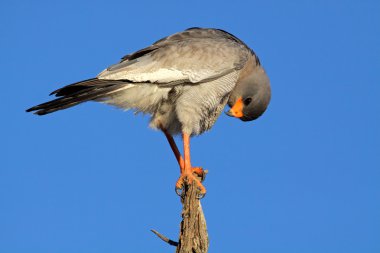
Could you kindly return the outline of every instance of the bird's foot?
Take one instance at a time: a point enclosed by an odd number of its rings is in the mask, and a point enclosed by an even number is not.
[[[206,189],[202,184],[201,182],[205,180],[206,175],[207,171],[205,171],[200,167],[193,167],[190,172],[184,170],[180,177],[177,181],[175,186],[175,190],[177,194],[177,195],[182,196],[182,195],[184,191],[185,184],[190,185],[191,185],[194,181],[198,189],[198,193],[197,197],[200,199],[204,197],[206,193]]]

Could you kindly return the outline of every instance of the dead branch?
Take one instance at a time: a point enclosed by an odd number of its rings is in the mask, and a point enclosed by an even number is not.
[[[176,246],[176,253],[207,253],[208,251],[209,243],[206,222],[205,218],[198,195],[198,191],[196,186],[194,182],[190,185],[185,185],[181,198],[182,206],[183,204],[182,213],[182,220],[180,224],[180,231],[178,243],[169,239],[161,234],[154,230],[150,230],[155,234],[164,241],[171,245]]]
[[[151,233],[152,232],[165,242],[169,244],[170,245],[174,246],[178,246],[178,242],[176,242],[168,238],[161,234],[157,231],[153,229],[151,229]]]
[[[194,182],[192,185],[186,185],[182,196],[181,201],[183,205],[182,214],[182,220],[180,226],[180,233],[179,240],[177,248],[176,253],[207,253],[209,244],[206,222],[199,198],[198,197],[198,191]]]

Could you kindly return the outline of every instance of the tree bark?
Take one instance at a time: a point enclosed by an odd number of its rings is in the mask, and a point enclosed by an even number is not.
[[[208,253],[209,242],[206,223],[205,217],[201,205],[200,200],[198,197],[198,190],[196,185],[193,181],[193,184],[189,185],[185,184],[185,187],[181,196],[181,201],[183,206],[182,211],[182,220],[180,224],[180,231],[178,243],[169,239],[158,232],[154,230],[150,230],[154,233],[161,239],[169,244],[169,245],[176,246],[176,253]]]
[[[208,251],[209,243],[206,222],[204,214],[201,205],[200,201],[197,196],[198,192],[197,188],[194,182],[190,185],[185,185],[184,191],[181,197],[181,201],[183,205],[182,214],[182,220],[180,226],[180,232],[178,244],[176,251],[176,253],[207,253]]]

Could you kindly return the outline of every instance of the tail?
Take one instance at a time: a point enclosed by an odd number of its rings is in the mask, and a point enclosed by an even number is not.
[[[25,111],[30,112],[34,111],[34,114],[43,115],[51,113],[60,110],[66,109],[76,105],[87,101],[101,99],[105,98],[110,95],[110,94],[123,88],[129,86],[130,82],[125,80],[105,80],[94,78],[71,84],[52,92],[50,95],[54,95],[59,98],[30,108]]]

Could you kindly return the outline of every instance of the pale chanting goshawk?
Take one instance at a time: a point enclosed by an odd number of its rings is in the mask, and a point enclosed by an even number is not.
[[[241,40],[229,33],[219,29],[191,28],[161,39],[150,46],[128,55],[124,56],[120,62],[107,68],[94,78],[68,85],[51,93],[58,97],[54,100],[35,106],[26,111],[39,115],[43,115],[74,106],[87,101],[95,101],[116,106],[126,110],[133,109],[137,112],[147,113],[151,115],[150,126],[163,131],[168,140],[180,167],[181,175],[176,184],[176,193],[183,189],[185,183],[189,184],[195,181],[198,188],[200,197],[205,195],[206,189],[193,173],[203,177],[204,173],[202,167],[192,167],[190,159],[190,136],[199,135],[211,128],[227,103],[231,109],[225,113],[231,116],[246,121],[254,120],[264,113],[269,103],[271,95],[270,82],[256,54]],[[182,134],[184,149],[184,156],[182,157],[172,136],[177,134]]]

